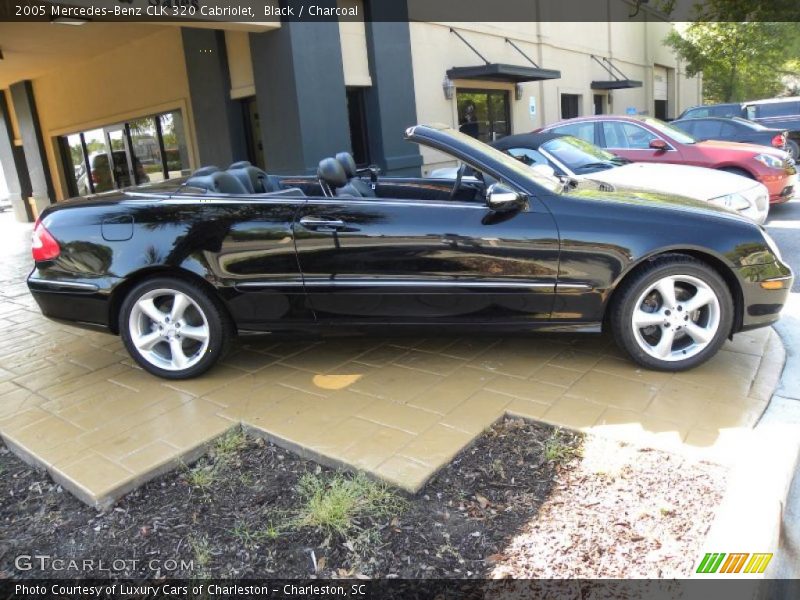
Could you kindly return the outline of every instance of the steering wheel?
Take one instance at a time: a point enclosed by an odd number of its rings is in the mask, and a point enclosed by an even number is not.
[[[466,164],[462,163],[459,167],[457,171],[454,185],[450,193],[449,198],[450,200],[454,199],[456,194],[460,187],[463,175],[466,169]]]

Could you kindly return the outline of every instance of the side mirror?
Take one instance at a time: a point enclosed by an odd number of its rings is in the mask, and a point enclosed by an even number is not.
[[[667,151],[669,147],[667,143],[661,139],[651,139],[648,146],[652,149],[657,150],[661,152]]]
[[[488,188],[486,195],[486,203],[489,208],[496,212],[503,212],[518,209],[523,203],[524,197],[501,183],[495,183]]]

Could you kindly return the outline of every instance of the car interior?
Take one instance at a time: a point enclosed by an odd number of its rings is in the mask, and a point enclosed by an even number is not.
[[[349,152],[340,152],[334,157],[327,157],[320,161],[315,176],[285,176],[271,175],[247,161],[234,162],[225,170],[210,165],[196,170],[183,184],[177,193],[183,195],[212,194],[269,198],[279,196],[307,196],[337,198],[382,198],[420,200],[432,200],[483,201],[487,186],[479,174],[471,170],[469,179],[463,176],[467,168],[462,166],[454,181],[445,179],[412,177],[381,177],[378,167],[372,166],[359,170],[354,159]]]

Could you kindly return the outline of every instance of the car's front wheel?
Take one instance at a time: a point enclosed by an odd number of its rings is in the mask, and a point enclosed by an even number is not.
[[[716,271],[704,263],[682,254],[659,257],[623,283],[615,296],[610,321],[617,344],[636,362],[648,368],[667,371],[685,370],[701,364],[716,354],[731,331],[733,315],[733,303],[726,283]]]
[[[140,284],[130,291],[122,305],[120,317],[120,333],[127,350],[140,366],[152,374],[169,379],[182,379],[194,377],[203,373],[213,366],[226,352],[231,336],[231,330],[227,316],[221,306],[200,287],[190,282],[172,278],[154,278]]]

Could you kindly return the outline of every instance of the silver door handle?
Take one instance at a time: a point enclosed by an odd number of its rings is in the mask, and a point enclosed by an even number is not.
[[[300,219],[299,223],[304,227],[310,229],[340,229],[345,227],[345,222],[338,219],[328,219],[309,216],[305,216]]]

